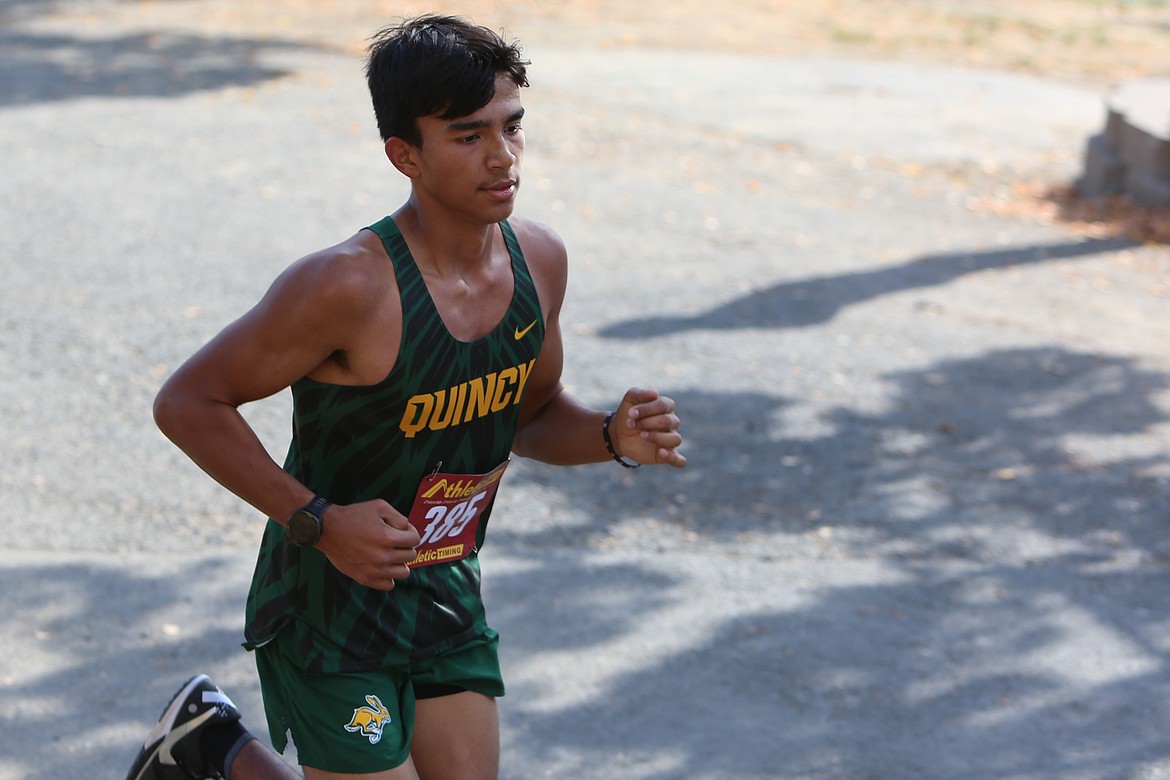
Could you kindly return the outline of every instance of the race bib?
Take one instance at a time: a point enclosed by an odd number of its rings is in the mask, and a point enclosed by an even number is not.
[[[413,568],[461,560],[476,551],[475,544],[483,510],[491,504],[509,460],[506,460],[493,470],[482,475],[450,474],[437,471],[422,479],[408,518],[420,535],[420,542],[416,549],[417,555],[408,565]]]

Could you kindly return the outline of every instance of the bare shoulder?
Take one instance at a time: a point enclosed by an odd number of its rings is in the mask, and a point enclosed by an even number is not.
[[[546,316],[558,310],[563,299],[567,282],[567,249],[561,237],[547,225],[523,218],[514,216],[508,220],[515,233],[541,298],[545,303]]]
[[[508,221],[515,232],[527,260],[539,263],[566,263],[567,252],[564,242],[558,234],[547,225],[520,217],[513,216]]]
[[[301,300],[330,310],[359,315],[368,314],[372,308],[381,304],[396,284],[392,266],[379,237],[371,232],[362,230],[336,245],[314,252],[293,263],[279,278],[273,288],[296,296]]]
[[[253,311],[254,332],[276,353],[284,348],[290,370],[281,379],[309,376],[319,381],[347,384],[368,384],[382,380],[396,361],[398,339],[401,329],[401,310],[393,266],[377,235],[363,230],[340,243],[305,256],[288,267],[275,282],[263,301]]]

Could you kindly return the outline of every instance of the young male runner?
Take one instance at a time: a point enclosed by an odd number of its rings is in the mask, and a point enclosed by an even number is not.
[[[566,248],[550,228],[513,216],[524,144],[520,88],[528,82],[518,46],[455,17],[425,16],[379,33],[370,49],[366,73],[387,158],[411,183],[411,195],[395,213],[336,245],[303,258],[281,274],[261,301],[188,360],[161,389],[154,410],[159,427],[205,471],[269,517],[247,603],[245,636],[256,657],[271,734],[281,752],[291,732],[306,778],[449,779],[497,777],[499,735],[495,698],[503,694],[495,632],[488,626],[480,594],[479,554],[495,495],[511,453],[563,465],[614,459],[628,467],[644,464],[685,465],[674,402],[653,390],[629,389],[613,413],[584,407],[561,384],[563,350],[559,318],[567,277]],[[281,760],[249,736],[229,699],[201,675],[176,694],[129,774],[134,779],[191,777],[276,778],[295,776]],[[283,469],[272,461],[237,407],[292,387],[294,434]]]

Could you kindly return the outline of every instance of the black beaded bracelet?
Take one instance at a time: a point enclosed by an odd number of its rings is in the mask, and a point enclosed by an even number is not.
[[[609,412],[603,421],[602,430],[603,437],[606,448],[613,460],[625,468],[630,469],[636,469],[642,464],[635,462],[631,462],[627,461],[617,454],[613,446],[609,430],[610,423],[616,412]]]

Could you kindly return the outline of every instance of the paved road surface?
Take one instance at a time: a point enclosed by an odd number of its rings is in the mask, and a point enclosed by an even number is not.
[[[679,400],[689,442],[687,471],[626,473],[609,463],[564,471],[520,461],[508,475],[485,556],[489,613],[504,637],[503,761],[505,778],[1093,780],[1170,778],[1170,538],[1167,534],[1170,383],[1167,249],[1081,235],[1064,225],[1007,217],[977,207],[1015,180],[1065,181],[1075,175],[1084,140],[1104,120],[1100,96],[1044,80],[993,73],[823,59],[768,60],[633,49],[576,51],[533,41],[523,212],[556,226],[570,246],[574,267],[565,315],[569,384],[587,401],[610,406],[629,383],[656,383]],[[262,520],[207,480],[153,430],[148,407],[161,381],[192,350],[252,303],[284,264],[382,217],[406,192],[381,154],[354,54],[290,41],[118,25],[93,1],[84,26],[19,2],[0,33],[0,426],[0,480],[6,517],[0,524],[0,780],[119,777],[159,709],[187,674],[206,670],[236,697],[254,729],[264,732],[251,658],[238,647],[243,597]],[[270,399],[247,411],[274,454],[285,447],[288,399]]]

